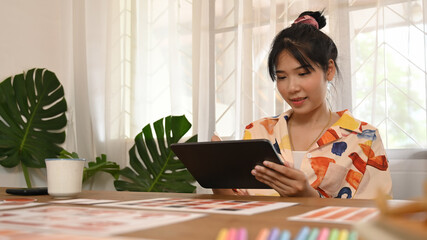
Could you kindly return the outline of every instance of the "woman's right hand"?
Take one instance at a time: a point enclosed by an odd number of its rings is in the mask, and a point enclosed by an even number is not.
[[[214,194],[225,195],[249,195],[248,191],[244,189],[212,189],[212,190]],[[214,134],[211,139],[211,141],[222,141],[222,139],[218,136]]]

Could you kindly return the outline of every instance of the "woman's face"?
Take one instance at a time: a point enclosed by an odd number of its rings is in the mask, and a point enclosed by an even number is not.
[[[310,63],[312,67],[308,66],[302,66],[288,51],[284,50],[279,54],[276,69],[276,74],[277,88],[284,100],[291,106],[295,113],[306,114],[316,110],[324,104],[326,105],[326,101],[327,85],[328,81],[332,80],[335,73],[335,67],[332,59],[330,60],[328,69],[326,73],[320,67],[313,63]]]

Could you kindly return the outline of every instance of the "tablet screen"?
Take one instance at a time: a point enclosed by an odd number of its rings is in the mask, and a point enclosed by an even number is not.
[[[261,165],[264,160],[272,161],[279,164],[283,164],[280,159],[269,140],[263,139],[254,139],[252,140],[235,140],[210,142],[182,143],[172,144],[171,148],[176,155],[182,162],[202,187],[207,188],[236,188],[257,189],[270,188],[269,186],[256,180],[251,171],[257,164]]]

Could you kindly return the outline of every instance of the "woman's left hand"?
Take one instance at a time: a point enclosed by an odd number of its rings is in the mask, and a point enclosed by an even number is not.
[[[281,196],[286,197],[319,197],[319,195],[315,189],[310,185],[305,175],[302,171],[293,168],[288,165],[281,165],[274,163],[270,161],[263,161],[264,166],[257,165],[251,172],[255,177],[258,181],[265,183],[277,191]]]

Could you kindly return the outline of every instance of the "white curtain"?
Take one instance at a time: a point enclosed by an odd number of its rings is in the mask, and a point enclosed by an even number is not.
[[[75,149],[80,155],[89,156],[93,159],[103,153],[107,154],[107,159],[118,163],[122,168],[128,165],[128,151],[133,143],[133,138],[146,125],[169,115],[185,115],[189,121],[193,123],[192,94],[192,30],[192,2],[174,0],[164,1],[116,0],[80,0],[73,1],[74,13],[74,72],[79,74],[75,78],[76,89],[74,103],[75,123],[70,125],[75,127]],[[98,189],[113,189],[111,176],[104,174],[104,178],[97,177],[97,181],[88,187]]]
[[[107,160],[116,162],[122,166],[126,165],[126,146],[125,123],[126,113],[124,96],[126,88],[126,74],[123,70],[127,67],[121,53],[122,37],[120,33],[120,14],[121,6],[119,1],[109,1],[97,0],[93,1],[73,0],[72,5],[73,58],[74,90],[67,98],[69,102],[69,128],[67,132],[68,140],[65,148],[70,151],[74,151],[89,161],[95,161],[95,158],[103,154],[107,154]],[[85,187],[97,189],[114,189],[112,177],[105,174],[97,175],[98,180]]]

